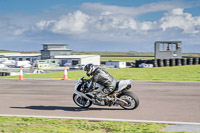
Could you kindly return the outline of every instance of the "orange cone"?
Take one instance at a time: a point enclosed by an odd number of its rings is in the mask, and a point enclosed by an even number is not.
[[[19,80],[23,80],[24,79],[23,75],[23,71],[21,66],[20,69]]]
[[[67,79],[68,79],[68,74],[66,66],[64,69],[64,80]]]

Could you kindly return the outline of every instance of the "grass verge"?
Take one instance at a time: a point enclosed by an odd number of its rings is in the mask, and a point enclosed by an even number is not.
[[[112,60],[113,61],[117,61],[130,62],[135,62],[137,60],[141,59],[150,60],[154,58],[152,57],[101,57],[101,61],[108,61]]]
[[[193,65],[189,66],[183,66],[167,67],[147,68],[135,68],[115,69],[109,69],[105,70],[107,71],[118,80],[124,80],[128,79],[139,80],[160,81],[200,81],[200,65]],[[63,78],[63,72],[54,72],[56,73],[52,73],[34,74],[24,75],[24,78],[50,78],[59,79]],[[80,78],[82,76],[86,76],[84,71],[69,71],[68,74],[70,79],[76,80]],[[3,78],[18,78],[18,76],[6,76],[4,77],[0,77]]]
[[[128,132],[137,133],[164,133],[166,132],[161,130],[167,126],[167,124],[144,123],[139,123],[119,122],[108,121],[98,122],[82,120],[77,120],[57,119],[37,118],[31,118],[33,117],[28,118],[22,117],[0,117],[0,133],[41,133],[45,132],[50,133],[66,133],[71,132],[90,133],[111,132],[120,133],[125,132],[130,133]]]

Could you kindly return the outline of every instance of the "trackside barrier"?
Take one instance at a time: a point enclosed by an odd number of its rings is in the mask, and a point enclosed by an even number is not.
[[[176,66],[181,66],[182,64],[181,63],[181,59],[175,59],[176,63]]]
[[[168,66],[170,66],[170,62],[169,59],[164,59],[164,66],[170,67]]]
[[[187,58],[187,65],[193,65],[193,58]]]
[[[23,71],[21,66],[20,69],[19,80],[23,80],[24,79],[23,75]]]
[[[158,63],[156,59],[152,60],[154,67],[158,67]]]
[[[159,67],[163,67],[164,65],[163,59],[158,59],[158,65]]]
[[[148,64],[153,64],[154,67],[161,67],[176,66],[192,65],[199,65],[200,63],[200,57],[186,57],[182,58],[177,58],[165,59],[161,59],[145,60],[136,60],[135,65],[135,67],[139,67],[139,65],[143,63]]]
[[[170,59],[170,66],[175,66],[175,62],[176,64],[175,60],[176,59]]]
[[[182,65],[187,65],[187,58],[182,58],[181,61]]]
[[[199,63],[199,58],[193,58],[193,63],[194,65],[198,65]]]
[[[199,65],[200,63],[200,56],[199,58]]]

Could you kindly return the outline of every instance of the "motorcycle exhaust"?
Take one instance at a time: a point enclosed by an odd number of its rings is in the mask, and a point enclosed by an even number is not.
[[[125,106],[129,104],[125,101],[121,99],[116,99],[118,100],[114,103],[120,104],[118,105]]]
[[[121,106],[125,106],[125,103],[120,101],[116,101],[115,103],[121,105]]]

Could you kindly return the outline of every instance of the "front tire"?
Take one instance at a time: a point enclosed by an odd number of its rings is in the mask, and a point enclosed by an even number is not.
[[[121,107],[127,110],[131,110],[136,109],[139,105],[139,100],[137,96],[133,93],[129,91],[126,91],[122,92],[122,94],[118,97],[121,99],[127,102],[129,104],[127,105],[120,105]]]
[[[78,95],[74,93],[73,96],[73,100],[75,104],[82,108],[89,108],[92,104],[92,102],[83,97]]]

